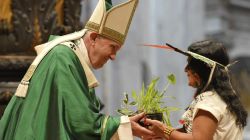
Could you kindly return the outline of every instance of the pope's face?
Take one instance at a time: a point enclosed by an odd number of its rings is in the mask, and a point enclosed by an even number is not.
[[[103,67],[104,64],[109,60],[115,60],[116,54],[120,49],[122,47],[118,43],[114,41],[104,37],[98,35],[95,39],[94,43],[91,46],[91,48],[89,52],[90,61],[92,65],[93,68],[96,69]]]

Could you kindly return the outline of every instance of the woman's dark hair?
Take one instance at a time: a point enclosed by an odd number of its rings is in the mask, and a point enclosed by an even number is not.
[[[217,65],[214,71],[212,79],[210,83],[206,89],[203,89],[205,86],[208,80],[211,70],[211,69],[206,63],[194,58],[190,57],[188,59],[188,63],[186,67],[190,69],[199,75],[201,79],[201,83],[199,87],[197,89],[195,96],[199,95],[203,90],[205,91],[212,90],[214,89],[221,98],[227,105],[227,109],[233,114],[236,116],[236,124],[241,128],[245,127],[247,123],[247,112],[244,108],[239,98],[239,96],[234,90],[232,86],[230,81],[230,77],[228,71],[223,66]],[[210,40],[206,40],[204,41],[196,42],[192,44],[188,47],[188,51],[190,51],[199,54],[219,63],[225,66],[226,66],[230,63],[228,54],[222,43]]]

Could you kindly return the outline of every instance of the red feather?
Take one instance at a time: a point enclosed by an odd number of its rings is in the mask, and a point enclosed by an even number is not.
[[[143,46],[147,46],[151,47],[160,48],[171,50],[175,51],[184,55],[189,56],[191,56],[189,54],[171,45],[167,43],[165,44],[167,45],[161,45],[147,44],[143,44]]]
[[[166,49],[175,50],[173,48],[165,45],[161,45],[147,44],[143,44],[143,46],[153,47],[157,48],[161,48]]]

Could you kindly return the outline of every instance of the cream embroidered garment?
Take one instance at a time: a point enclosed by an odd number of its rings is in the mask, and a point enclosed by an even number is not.
[[[236,127],[235,120],[236,122],[235,116],[230,113],[227,109],[227,105],[225,103],[219,96],[215,91],[209,91],[203,93],[199,95],[193,100],[188,109],[183,115],[182,118],[184,122],[184,126],[187,132],[188,133],[192,133],[192,126],[193,120],[197,113],[199,109],[201,109],[210,112],[218,121],[218,126],[215,133],[213,137],[213,140],[242,140],[242,135],[243,131],[237,126]]]

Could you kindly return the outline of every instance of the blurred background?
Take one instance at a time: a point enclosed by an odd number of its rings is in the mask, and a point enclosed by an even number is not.
[[[99,70],[95,71],[98,79],[101,84],[97,89],[96,93],[101,98],[105,105],[103,112],[112,115],[118,115],[116,110],[121,107],[124,92],[132,93],[131,90],[140,91],[143,83],[148,84],[154,77],[161,77],[157,88],[162,89],[166,83],[166,75],[173,73],[176,77],[177,83],[169,87],[167,94],[175,96],[175,100],[170,99],[166,101],[170,106],[180,107],[179,111],[171,113],[171,121],[173,126],[180,127],[178,121],[188,104],[192,101],[194,90],[187,85],[187,77],[184,71],[186,63],[186,57],[179,54],[164,50],[144,47],[140,44],[159,44],[163,45],[167,42],[185,51],[192,42],[208,39],[214,39],[223,42],[227,48],[233,63],[236,59],[239,62],[231,67],[232,81],[236,91],[241,95],[242,102],[250,113],[250,43],[250,0],[140,0],[139,4],[130,28],[125,44],[117,56],[115,61],[109,63]],[[64,34],[76,31],[81,29],[90,16],[96,5],[99,0],[45,0],[41,1],[35,0],[0,0],[0,88],[0,112],[2,113],[7,104],[9,99],[13,94],[22,77],[35,56],[33,48],[36,45],[47,41],[49,34]],[[244,140],[250,140],[250,125],[249,123],[244,132]],[[123,0],[113,0],[114,5],[124,2]]]

